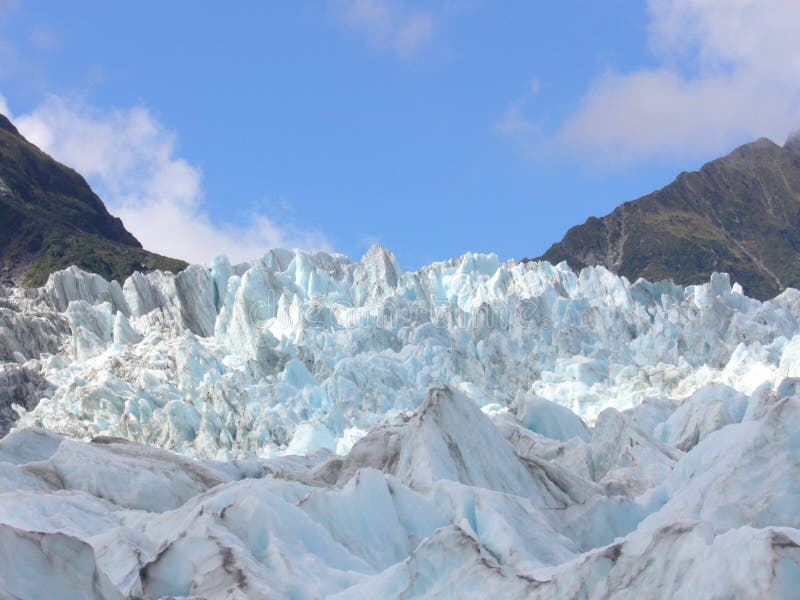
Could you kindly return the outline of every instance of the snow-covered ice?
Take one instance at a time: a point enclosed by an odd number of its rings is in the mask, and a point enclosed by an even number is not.
[[[52,275],[43,289],[0,289],[0,420],[15,427],[0,445],[0,596],[29,598],[57,589],[59,597],[364,598],[505,597],[509,598],[792,597],[800,587],[800,294],[792,288],[766,303],[748,298],[723,274],[706,284],[684,288],[668,283],[630,282],[598,267],[575,274],[564,265],[507,262],[472,254],[405,273],[389,250],[376,245],[358,263],[340,255],[277,250],[251,264],[232,265],[224,258],[179,273],[136,274],[120,285],[72,268]]]

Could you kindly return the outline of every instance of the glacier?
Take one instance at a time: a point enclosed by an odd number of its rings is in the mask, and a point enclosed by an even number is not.
[[[565,264],[502,262],[494,255],[469,254],[407,273],[390,251],[376,244],[359,261],[323,252],[273,250],[255,262],[233,265],[223,257],[178,273],[136,273],[121,284],[72,268],[52,274],[42,289],[0,288],[0,433],[10,430],[0,444],[0,595],[27,599],[58,588],[60,597],[395,598],[476,597],[499,594],[509,598],[788,597],[800,587],[800,292],[791,288],[766,303],[749,298],[723,273],[695,286],[625,280],[598,266],[574,273]]]

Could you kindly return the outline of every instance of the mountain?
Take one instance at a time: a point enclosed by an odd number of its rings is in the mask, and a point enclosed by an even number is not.
[[[681,174],[668,186],[634,201],[625,203],[603,218],[590,217],[584,224],[571,228],[562,240],[552,246],[538,259],[557,263],[564,260],[575,270],[599,264],[632,280],[642,276],[651,281],[671,279],[683,286],[707,281],[713,271],[730,273],[733,280],[740,283],[747,294],[762,299],[772,297],[787,287],[800,287],[800,134],[794,134],[782,147],[764,138],[740,147],[728,155],[704,165],[699,171]]]
[[[185,262],[147,252],[119,219],[109,213],[100,199],[77,172],[57,162],[25,139],[5,116],[0,115],[0,266],[4,282],[34,286],[43,284],[52,272],[74,265],[99,274],[108,279],[122,280],[136,270],[143,271],[160,270],[179,271],[187,266]]]

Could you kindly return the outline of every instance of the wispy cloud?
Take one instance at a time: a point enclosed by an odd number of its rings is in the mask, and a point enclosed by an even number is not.
[[[524,94],[508,103],[505,111],[502,117],[494,123],[494,129],[504,134],[512,136],[520,136],[523,138],[527,138],[535,134],[539,134],[541,129],[539,125],[530,119],[526,114],[531,102],[539,92],[541,85],[539,80],[535,78],[529,81],[527,88]]]
[[[279,224],[264,214],[251,214],[246,225],[212,219],[203,203],[202,173],[198,168],[177,155],[176,136],[144,107],[110,111],[100,110],[81,101],[60,97],[52,97],[30,113],[16,116],[14,120],[23,135],[58,160],[74,168],[87,178],[109,207],[149,250],[195,262],[207,262],[217,254],[225,253],[234,261],[256,258],[272,247],[290,247],[330,249],[331,244],[323,234],[291,225]],[[0,109],[9,109],[0,95]]]
[[[548,151],[557,149],[591,162],[617,167],[649,160],[679,157],[698,157],[722,151],[745,139],[766,135],[781,142],[788,132],[800,126],[800,36],[796,30],[800,19],[800,3],[794,0],[650,0],[648,4],[650,19],[649,36],[652,49],[660,64],[657,68],[624,72],[608,71],[592,82],[578,109],[544,138]],[[533,124],[537,119],[526,112],[520,115],[516,135],[524,123]]]
[[[368,42],[374,49],[396,55],[402,58],[409,58],[415,56],[432,44],[438,25],[438,17],[432,10],[413,8],[406,3],[394,0],[334,0],[332,4],[334,13],[339,21],[350,30],[365,37]]]

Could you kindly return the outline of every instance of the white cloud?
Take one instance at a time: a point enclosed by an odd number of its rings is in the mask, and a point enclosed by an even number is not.
[[[400,2],[392,0],[335,0],[333,5],[336,16],[347,28],[366,37],[372,47],[379,50],[392,53],[404,58],[408,58],[416,55],[432,43],[437,23],[433,13],[425,10],[415,10]]]
[[[217,254],[226,253],[232,261],[256,258],[272,247],[290,247],[330,249],[330,244],[322,233],[278,224],[265,215],[251,214],[247,225],[214,221],[203,205],[202,175],[199,169],[176,155],[176,136],[142,107],[112,111],[101,111],[82,102],[52,97],[29,114],[16,116],[14,122],[24,136],[58,160],[74,168],[88,179],[113,214],[117,215],[148,250],[194,262],[208,262]]]
[[[649,38],[653,51],[660,64],[657,68],[605,73],[594,81],[577,111],[568,117],[546,143],[595,162],[621,166],[646,160],[678,157],[699,157],[728,149],[735,143],[761,136],[770,137],[779,142],[800,125],[800,3],[795,0],[650,0],[648,4],[650,19]]]

